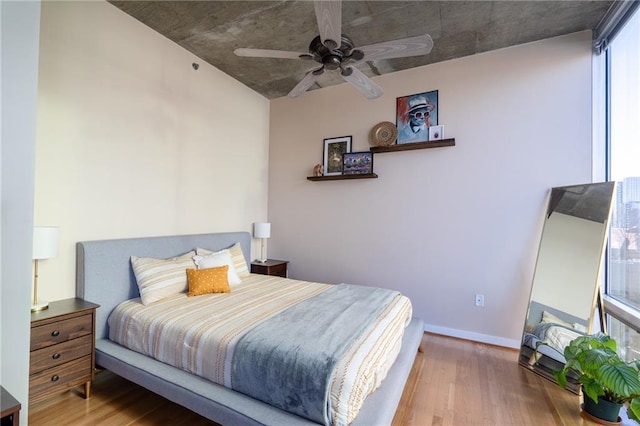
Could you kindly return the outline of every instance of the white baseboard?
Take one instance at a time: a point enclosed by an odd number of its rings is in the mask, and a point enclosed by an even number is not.
[[[471,332],[463,330],[454,329],[426,324],[426,322],[424,327],[426,332],[473,341],[516,349],[520,348],[521,344],[520,340],[507,339],[500,337]]]

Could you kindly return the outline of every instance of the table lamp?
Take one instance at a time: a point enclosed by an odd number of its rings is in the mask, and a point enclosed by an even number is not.
[[[265,253],[264,239],[270,238],[271,223],[254,223],[254,230],[253,237],[261,239],[261,258],[257,260],[258,262],[265,263],[267,259]]]
[[[31,308],[32,312],[43,310],[48,308],[49,304],[48,302],[40,301],[38,299],[38,261],[56,257],[58,253],[58,245],[59,227],[34,227],[33,232],[33,258],[35,263],[34,268],[34,279],[33,302]]]

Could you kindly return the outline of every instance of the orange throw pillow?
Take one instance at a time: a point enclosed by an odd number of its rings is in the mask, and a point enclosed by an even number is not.
[[[230,293],[230,288],[228,280],[228,265],[223,266],[203,269],[194,269],[190,268],[186,270],[188,283],[188,296],[194,296],[215,293]]]

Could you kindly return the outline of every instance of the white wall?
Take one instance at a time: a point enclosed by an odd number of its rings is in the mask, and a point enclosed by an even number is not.
[[[225,231],[250,231],[253,222],[267,220],[269,101],[183,49],[106,2],[44,2],[42,8],[35,188],[35,225],[60,227],[59,257],[40,262],[39,293],[44,300],[57,300],[75,296],[75,242],[84,240]],[[192,67],[193,61],[201,65],[196,72]]]
[[[524,322],[548,189],[554,186],[591,182],[591,33],[583,32],[381,76],[374,79],[386,92],[377,100],[366,100],[346,84],[307,93],[296,99],[283,98],[271,101],[269,201],[269,218],[273,225],[268,256],[290,260],[290,277],[329,282],[346,282],[395,288],[412,298],[415,314],[425,319],[428,330],[484,341],[518,347]],[[368,132],[378,121],[395,121],[395,97],[432,90],[439,90],[439,122],[445,126],[445,136],[456,138],[456,147],[376,154],[373,165],[379,179],[345,181],[313,182],[306,180],[314,164],[322,161],[323,138],[353,135],[353,151],[368,150]],[[474,307],[474,294],[485,294],[485,307]]]
[[[1,1],[0,6],[0,21],[2,45],[1,56],[1,100],[2,104],[1,127],[1,192],[2,196],[1,239],[0,348],[0,382],[21,404],[20,423],[26,425],[28,416],[28,381],[29,361],[31,260],[32,238],[35,131],[38,67],[38,49],[40,1],[14,2]]]

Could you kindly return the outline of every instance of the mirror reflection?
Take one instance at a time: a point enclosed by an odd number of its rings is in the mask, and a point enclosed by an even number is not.
[[[534,275],[529,306],[525,323],[519,361],[521,365],[554,381],[553,371],[561,369],[565,362],[562,353],[570,341],[582,334],[595,332],[602,329],[598,319],[603,316],[595,310],[599,299],[599,279],[615,182],[598,183],[552,188],[549,199]],[[568,389],[578,394],[580,385],[575,376],[568,380]],[[542,341],[548,345],[539,347],[537,360],[534,356],[537,343]]]

